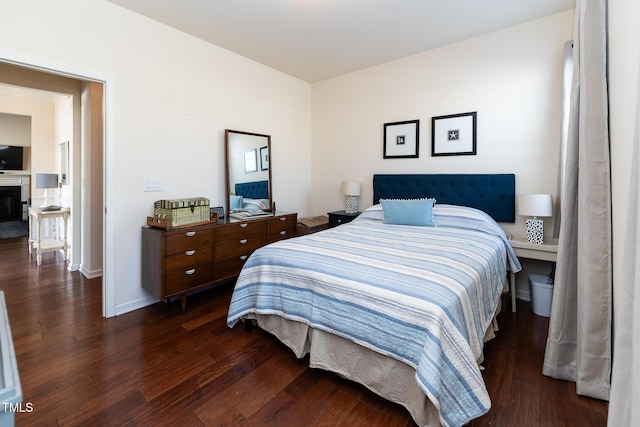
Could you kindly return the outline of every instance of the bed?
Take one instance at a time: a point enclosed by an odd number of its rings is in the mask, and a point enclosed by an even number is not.
[[[374,204],[350,223],[324,231],[271,244],[254,252],[245,265],[237,281],[229,308],[227,323],[231,328],[240,321],[254,322],[289,346],[297,357],[309,356],[310,366],[328,370],[360,383],[381,396],[406,407],[417,424],[424,426],[459,426],[487,412],[491,404],[479,369],[484,341],[492,337],[496,329],[495,318],[500,308],[500,296],[506,287],[507,270],[520,271],[520,265],[504,232],[494,219],[503,220],[514,213],[515,176],[498,175],[374,175]],[[451,188],[438,196],[448,203],[438,201],[430,212],[436,226],[422,226],[386,223],[385,209],[377,201],[388,199],[418,199],[433,195],[438,182]],[[472,192],[471,203],[461,199],[452,204],[463,192]],[[486,187],[477,185],[488,178]],[[481,206],[489,199],[492,206]]]

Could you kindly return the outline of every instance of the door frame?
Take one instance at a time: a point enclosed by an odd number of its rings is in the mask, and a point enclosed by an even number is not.
[[[103,204],[104,208],[103,217],[103,254],[102,285],[102,311],[103,317],[112,317],[116,315],[115,263],[115,221],[110,221],[110,217],[115,217],[115,203],[112,190],[115,186],[115,176],[113,169],[115,154],[115,76],[94,70],[86,70],[65,64],[54,63],[40,58],[28,57],[0,50],[0,61],[13,65],[51,74],[87,81],[101,83],[103,87],[103,118],[104,122],[103,131]],[[86,208],[82,202],[82,209]]]

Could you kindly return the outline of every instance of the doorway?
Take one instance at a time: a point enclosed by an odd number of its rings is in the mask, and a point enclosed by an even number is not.
[[[44,63],[36,63],[30,58],[29,63],[18,58],[12,58],[0,55],[0,67],[13,67],[20,70],[19,75],[2,73],[1,83],[7,83],[18,86],[33,88],[46,91],[53,87],[59,91],[60,78],[73,83],[77,89],[77,99],[74,103],[74,140],[69,142],[69,165],[71,176],[72,212],[76,212],[73,234],[75,250],[88,252],[92,256],[99,252],[101,269],[99,273],[102,277],[103,317],[111,317],[116,315],[115,302],[115,285],[113,281],[113,243],[110,237],[114,235],[113,231],[109,232],[111,225],[107,219],[108,207],[111,201],[107,196],[109,183],[107,171],[108,159],[113,154],[106,137],[108,127],[112,125],[112,120],[108,119],[108,105],[112,105],[113,93],[113,79],[108,76],[84,76],[71,69],[54,68]],[[99,241],[99,251],[95,250],[95,241]],[[95,102],[95,93],[99,94],[99,103]],[[96,217],[102,221],[95,221]],[[99,144],[94,143],[99,139]],[[55,84],[50,83],[57,80]]]

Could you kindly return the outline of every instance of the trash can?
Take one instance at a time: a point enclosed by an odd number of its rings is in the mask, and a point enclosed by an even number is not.
[[[553,292],[553,284],[549,276],[537,274],[529,274],[528,276],[531,287],[531,298],[532,308],[535,314],[546,317],[550,317]]]

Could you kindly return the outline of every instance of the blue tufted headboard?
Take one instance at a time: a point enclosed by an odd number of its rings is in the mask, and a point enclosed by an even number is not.
[[[247,198],[256,199],[269,199],[269,183],[268,180],[258,181],[242,183],[235,183],[235,194],[240,195]]]
[[[373,176],[374,204],[379,203],[380,198],[414,198],[431,197],[436,199],[436,203],[470,206],[482,210],[499,222],[515,222],[515,174],[510,174],[377,174]]]

